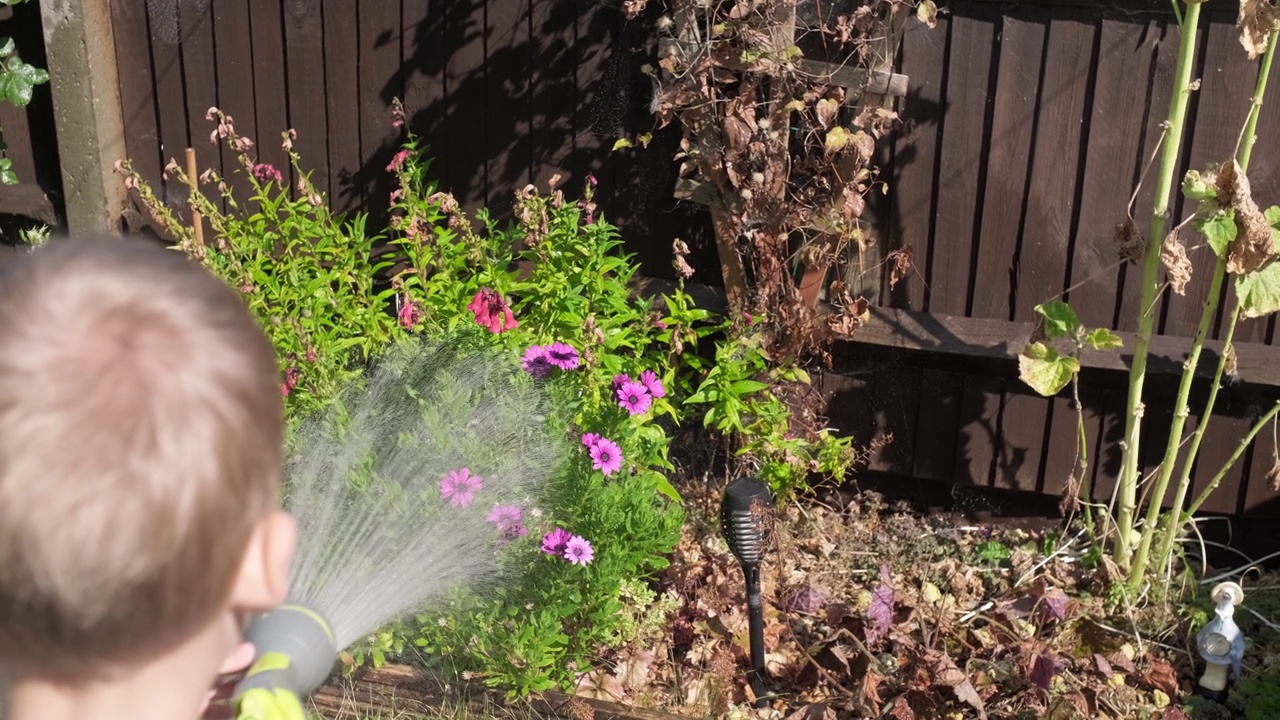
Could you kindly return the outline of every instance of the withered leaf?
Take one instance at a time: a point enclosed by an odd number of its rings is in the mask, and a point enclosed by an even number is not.
[[[1033,684],[1048,692],[1053,678],[1057,673],[1059,669],[1057,662],[1053,658],[1046,654],[1038,654],[1033,661],[1029,675],[1029,679]]]
[[[1239,379],[1238,372],[1238,358],[1234,344],[1230,345],[1226,347],[1224,362],[1224,373],[1231,382],[1235,382]]]
[[[1189,720],[1188,717],[1179,705],[1170,705],[1164,712],[1160,720]]]
[[[839,101],[831,98],[825,98],[817,101],[815,109],[819,122],[824,130],[831,128],[837,119],[840,105]]]
[[[798,709],[786,717],[786,720],[834,720],[837,716],[835,710],[825,703],[816,703],[803,706]]]
[[[1235,211],[1236,237],[1229,250],[1227,269],[1233,274],[1242,275],[1258,270],[1275,257],[1271,227],[1262,211],[1253,200],[1249,181],[1234,159],[1222,165],[1217,181],[1218,200]]]
[[[915,720],[917,716],[904,696],[898,696],[895,700],[890,710],[890,716],[896,720]]]
[[[1101,674],[1108,678],[1112,676],[1114,672],[1110,662],[1101,654],[1095,653],[1093,658],[1098,669]]]
[[[1280,492],[1280,455],[1273,452],[1273,465],[1266,475],[1267,485],[1270,490],[1274,492]]]
[[[879,714],[882,703],[879,693],[879,688],[880,684],[883,679],[880,675],[872,670],[868,669],[864,674],[861,683],[862,696],[865,702],[871,706],[874,714]]]
[[[1120,247],[1119,252],[1120,258],[1131,263],[1137,263],[1145,256],[1145,241],[1140,234],[1132,217],[1127,217],[1124,221],[1116,226],[1115,233],[1115,238]]]
[[[859,131],[853,134],[850,143],[857,153],[859,163],[864,163],[871,159],[875,148],[875,140],[867,132]]]
[[[1149,687],[1164,692],[1172,697],[1178,695],[1178,680],[1176,671],[1170,663],[1162,659],[1148,655],[1148,668],[1141,674],[1141,680]]]
[[[731,114],[724,119],[724,130],[728,149],[735,151],[740,151],[747,147],[751,137],[752,131],[751,125],[737,114]]]
[[[1180,240],[1178,231],[1176,228],[1165,237],[1161,247],[1161,261],[1165,268],[1172,291],[1179,295],[1185,295],[1186,287],[1191,278],[1192,265]]]
[[[889,285],[891,290],[902,280],[907,276],[911,269],[913,256],[913,246],[907,245],[899,249],[892,251],[886,259],[893,263],[890,274],[890,278]]]
[[[934,684],[951,688],[959,700],[973,707],[978,713],[981,720],[986,720],[986,715],[984,703],[971,682],[948,655],[936,649],[926,650],[925,658],[931,669]]]
[[[845,223],[851,225],[863,214],[865,207],[865,200],[855,184],[849,183],[843,187],[842,193],[844,200],[841,210],[841,215]]]
[[[1241,0],[1236,29],[1240,31],[1240,42],[1247,52],[1249,59],[1254,60],[1266,51],[1270,33],[1275,30],[1277,22],[1280,22],[1280,8],[1266,0]]]

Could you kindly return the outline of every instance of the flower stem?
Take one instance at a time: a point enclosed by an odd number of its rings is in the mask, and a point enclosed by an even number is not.
[[[1258,421],[1237,447],[1233,454],[1229,457],[1220,470],[1190,506],[1185,514],[1188,518],[1194,515],[1217,487],[1230,469],[1241,456],[1260,430],[1280,412],[1280,403],[1277,403],[1264,415]]]
[[[1190,3],[1183,18],[1179,51],[1175,73],[1175,91],[1171,99],[1167,120],[1167,135],[1162,156],[1161,172],[1158,178],[1144,262],[1138,327],[1135,340],[1126,411],[1125,446],[1119,488],[1117,519],[1118,531],[1114,556],[1117,563],[1124,568],[1130,567],[1132,556],[1132,536],[1137,496],[1139,447],[1143,393],[1148,355],[1154,322],[1157,277],[1160,265],[1160,250],[1165,232],[1174,173],[1176,169],[1190,95],[1192,91],[1191,76],[1201,3]]]

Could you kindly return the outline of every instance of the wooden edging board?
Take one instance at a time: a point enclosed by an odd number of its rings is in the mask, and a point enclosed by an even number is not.
[[[445,714],[465,703],[469,712],[479,717],[493,717],[495,709],[527,715],[566,720],[581,720],[584,713],[571,707],[590,708],[592,720],[690,720],[686,717],[644,708],[637,708],[597,699],[576,697],[556,692],[543,693],[527,700],[508,704],[500,691],[470,687],[447,690],[441,688],[440,681],[413,667],[396,664],[387,664],[378,669],[364,668],[349,679],[334,677],[311,696],[310,703],[315,711],[328,720],[366,720],[370,718],[399,718],[406,714]]]

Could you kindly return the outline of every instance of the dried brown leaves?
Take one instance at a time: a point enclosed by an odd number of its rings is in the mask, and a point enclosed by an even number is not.
[[[1191,280],[1192,272],[1192,264],[1180,239],[1178,229],[1176,228],[1165,237],[1161,247],[1160,259],[1165,269],[1172,291],[1179,295],[1185,295],[1186,287]]]
[[[1237,27],[1240,32],[1240,42],[1247,52],[1250,60],[1255,59],[1265,52],[1271,33],[1275,32],[1280,19],[1280,8],[1266,0],[1241,0],[1237,22]]]
[[[1223,164],[1216,178],[1218,201],[1223,207],[1229,207],[1235,211],[1234,220],[1237,228],[1236,237],[1229,249],[1227,269],[1233,274],[1242,275],[1256,271],[1275,258],[1276,254],[1272,239],[1272,230],[1262,211],[1252,198],[1249,182],[1238,163],[1234,159]]]

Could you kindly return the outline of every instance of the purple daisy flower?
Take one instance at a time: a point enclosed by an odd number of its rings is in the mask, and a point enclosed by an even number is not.
[[[575,348],[565,343],[556,342],[549,346],[546,350],[550,363],[563,370],[571,370],[576,369],[579,365],[579,355]]]
[[[593,461],[593,467],[603,472],[607,476],[621,469],[623,458],[619,446],[614,442],[605,438],[599,438],[595,445],[590,447],[589,454]]]
[[[541,548],[544,553],[553,556],[558,556],[562,554],[566,548],[571,538],[570,533],[562,528],[557,527],[555,530],[544,535]]]
[[[441,480],[440,485],[441,494],[453,507],[465,508],[471,504],[476,493],[482,489],[482,478],[471,474],[468,468],[464,467],[448,474]]]
[[[531,375],[538,378],[545,377],[550,371],[552,367],[552,361],[545,347],[535,345],[528,348],[525,352],[521,360],[522,368]]]
[[[597,433],[584,433],[581,439],[582,444],[588,448],[594,447],[598,443],[601,438]]]
[[[488,514],[487,520],[497,526],[502,536],[502,540],[505,542],[528,533],[527,528],[523,525],[521,511],[518,505],[495,505]]]
[[[618,374],[620,375],[615,375],[610,384],[610,393],[616,395],[619,390],[623,385],[632,381],[628,375],[624,374]]]
[[[572,536],[567,542],[566,546],[563,552],[564,558],[573,564],[582,565],[588,564],[594,558],[594,552],[590,542],[583,538],[578,536]]]
[[[643,414],[648,411],[652,403],[652,397],[646,387],[640,382],[630,381],[621,385],[616,394],[618,404],[634,416]]]
[[[652,370],[646,370],[640,374],[639,381],[648,391],[654,398],[661,398],[665,396],[665,389],[660,378]]]

